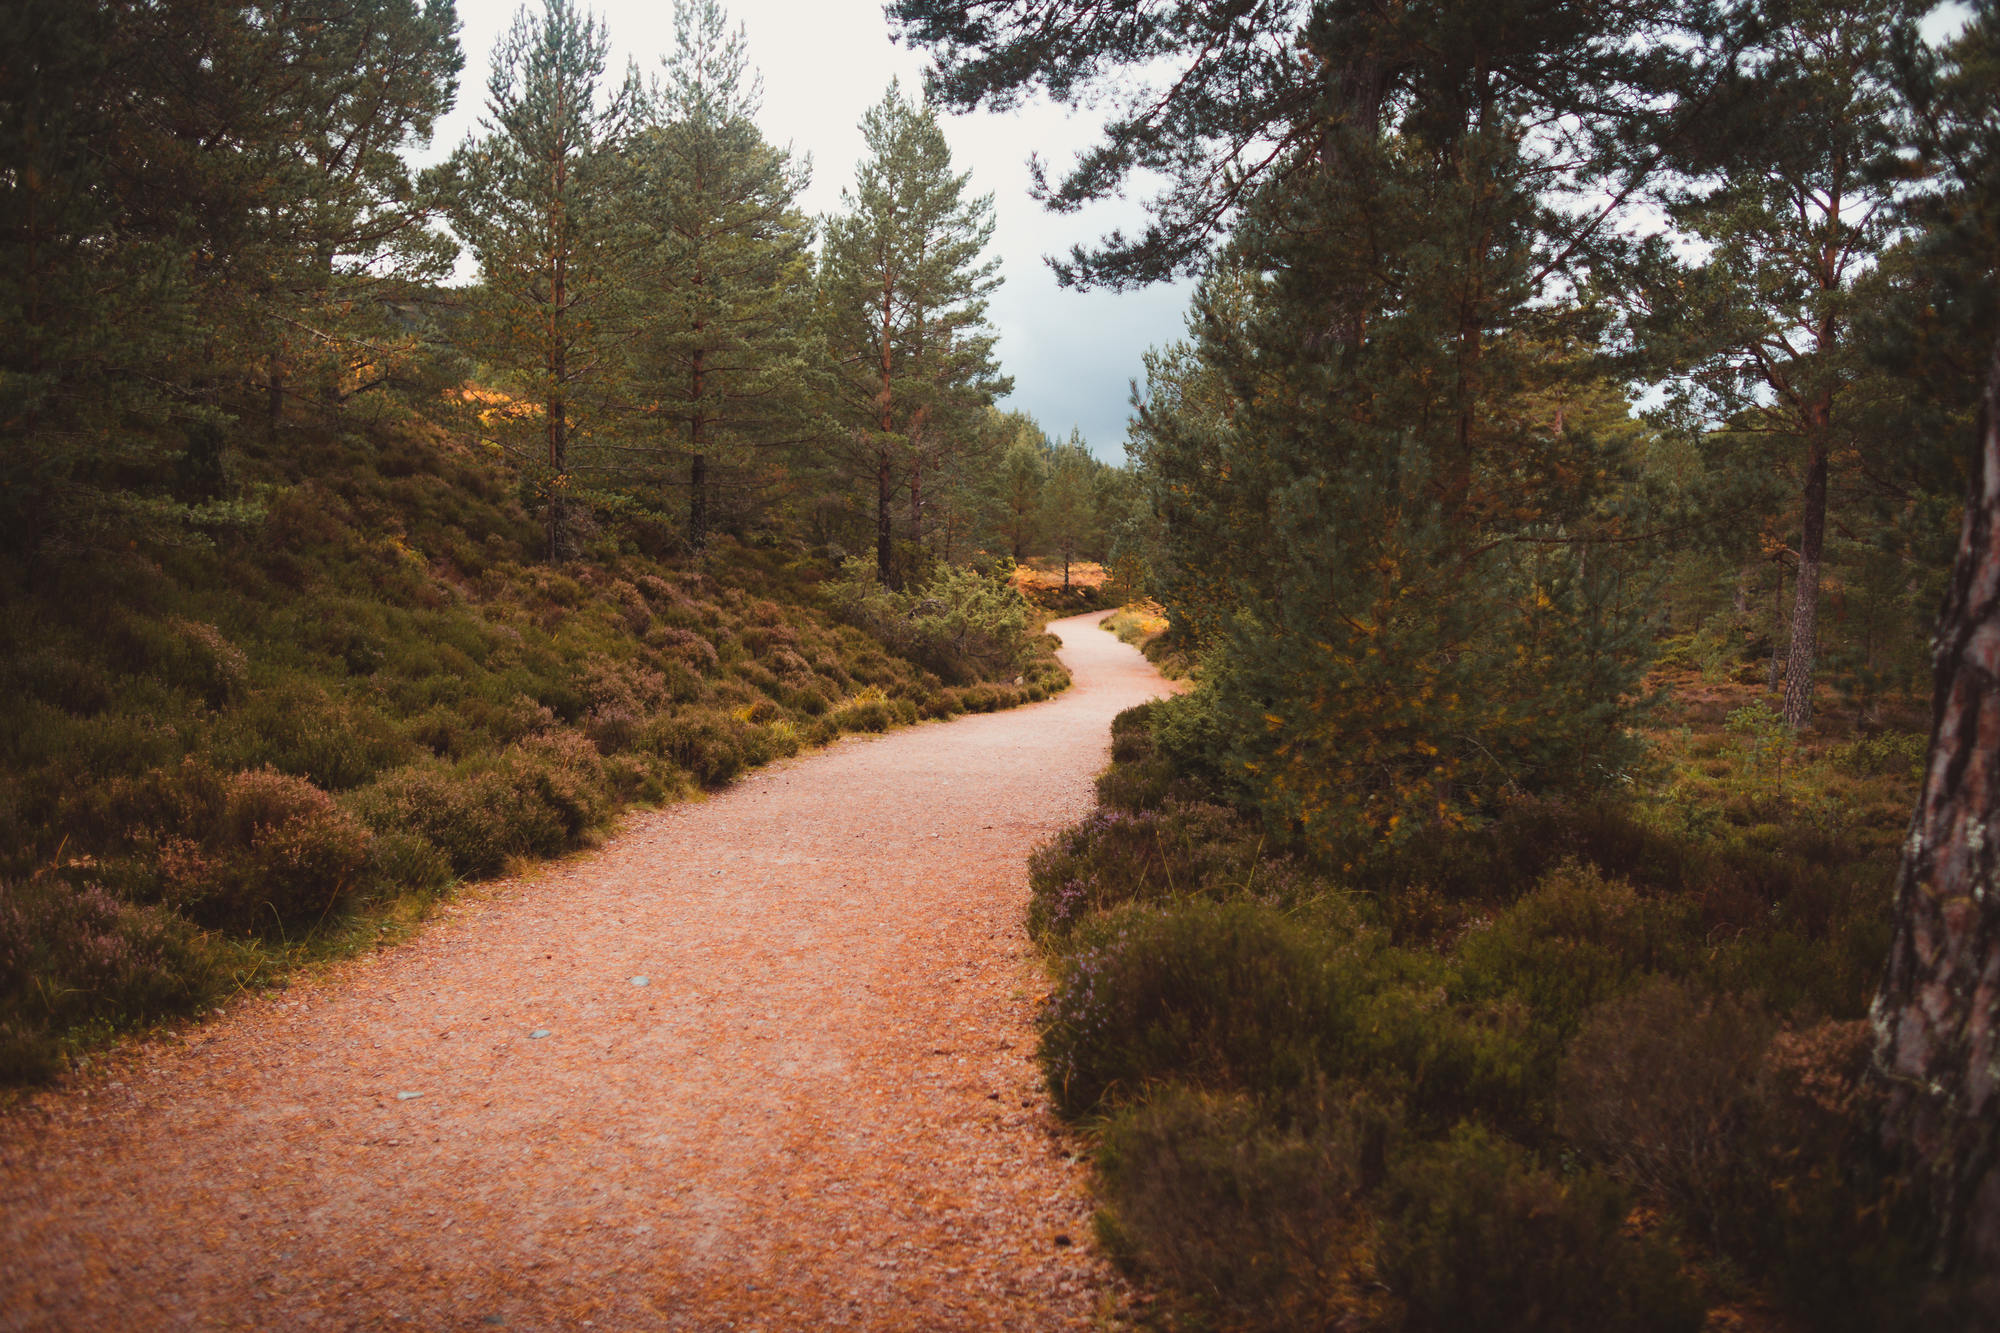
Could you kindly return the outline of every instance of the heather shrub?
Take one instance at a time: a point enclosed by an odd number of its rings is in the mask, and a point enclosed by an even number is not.
[[[277,932],[324,919],[344,894],[357,887],[368,858],[369,832],[326,793],[303,779],[266,769],[239,773],[227,782],[221,816],[204,841],[171,840],[162,852],[163,885],[169,902],[200,924],[227,931]]]
[[[1658,976],[1597,1007],[1569,1047],[1558,1083],[1555,1120],[1561,1133],[1611,1174],[1705,1230],[1713,1242],[1725,1239],[1725,1221],[1734,1214],[1756,1131],[1751,1094],[1777,1023],[1759,1006],[1732,996],[1707,997],[1685,982]]]
[[[214,753],[218,762],[237,768],[271,767],[333,792],[356,787],[411,757],[410,739],[377,709],[332,697],[320,687],[299,683],[256,693],[243,705],[230,711],[215,740]]]
[[[1559,1124],[1567,1136],[1607,1170],[1701,1229],[1716,1249],[1772,1273],[1791,1306],[1810,1316],[1813,1328],[1865,1330],[1901,1327],[1918,1319],[1923,1257],[1905,1237],[1920,1235],[1874,1142],[1880,1094],[1866,1076],[1871,1040],[1866,1021],[1831,1022],[1787,1031],[1756,1005],[1733,997],[1705,998],[1684,986],[1662,980],[1602,1005],[1572,1045],[1557,1101]]]
[[[472,879],[497,874],[514,847],[514,837],[499,809],[485,802],[489,793],[468,771],[469,766],[421,763],[395,770],[354,795],[355,808],[378,836],[407,835],[423,840],[443,854],[455,874]]]
[[[744,717],[716,708],[692,708],[655,717],[645,726],[638,743],[640,747],[667,760],[688,773],[700,786],[711,787],[727,783],[743,770],[772,756],[764,730]]]
[[[1536,1166],[1520,1148],[1484,1130],[1467,1125],[1444,1142],[1412,1152],[1394,1171],[1386,1190],[1378,1259],[1379,1276],[1404,1303],[1404,1327],[1415,1333],[1452,1333],[1475,1328],[1492,1333],[1598,1333],[1610,1329],[1647,1333],[1694,1333],[1703,1323],[1704,1309],[1670,1249],[1658,1239],[1627,1234],[1627,1200],[1616,1184],[1589,1171],[1559,1179]]]
[[[1606,879],[1593,867],[1571,863],[1546,874],[1533,890],[1482,928],[1469,929],[1458,943],[1459,977],[1454,993],[1468,1000],[1514,999],[1525,1005],[1537,1030],[1544,1034],[1548,1059],[1580,1026],[1587,1009],[1650,972],[1685,973],[1700,945],[1700,926],[1689,905],[1680,900],[1642,898],[1629,884]]]
[[[1135,906],[1092,921],[1057,967],[1056,984],[1041,1017],[1040,1055],[1058,1111],[1073,1118],[1140,1098],[1151,1085],[1170,1078],[1203,1088],[1277,1096],[1310,1082],[1351,1037],[1358,968],[1338,957],[1324,939],[1265,905],[1234,901],[1226,904],[1190,903],[1168,910]]]
[[[51,1074],[76,1039],[102,1035],[100,1029],[138,1026],[190,1010],[211,998],[228,979],[230,961],[186,922],[166,909],[125,904],[95,884],[72,885],[52,875],[21,881],[0,880],[0,1081],[21,1081]]]
[[[1038,940],[1060,939],[1088,914],[1107,910],[1129,902],[1159,902],[1195,896],[1220,898],[1261,889],[1264,896],[1282,896],[1298,882],[1289,865],[1261,865],[1242,818],[1226,808],[1209,804],[1172,804],[1161,810],[1135,813],[1103,807],[1082,822],[1067,827],[1030,856],[1029,933]]]
[[[1352,1269],[1369,1224],[1363,1196],[1379,1183],[1389,1147],[1399,1135],[1397,1108],[1335,1086],[1317,1085],[1281,1118],[1244,1096],[1169,1089],[1110,1118],[1099,1137],[1096,1156],[1103,1203],[1096,1222],[1103,1247],[1136,1275],[1167,1287],[1198,1312],[1227,1327],[1276,1331],[1337,1326],[1352,1309],[1362,1281]]]
[[[893,702],[875,687],[869,687],[851,698],[844,700],[827,715],[830,722],[840,732],[884,732],[898,721],[898,714]]]
[[[243,693],[249,677],[246,655],[212,624],[174,617],[159,620],[133,615],[120,618],[110,627],[107,646],[113,666],[129,674],[150,678],[187,693],[211,708],[221,708]]]
[[[435,893],[444,890],[455,877],[450,857],[420,834],[399,831],[376,835],[371,841],[367,876],[373,883],[388,888]]]

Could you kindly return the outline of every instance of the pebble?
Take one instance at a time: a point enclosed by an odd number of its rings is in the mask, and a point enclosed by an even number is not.
[[[530,1039],[537,1039],[544,1038],[551,1035],[551,1031],[547,1029],[535,1029],[529,1035]]]
[[[404,1101],[419,1098],[423,1095],[420,1091],[400,1091],[395,1094],[399,1101]]]
[[[646,976],[635,976],[630,979],[632,985],[640,987],[649,985],[649,978]]]

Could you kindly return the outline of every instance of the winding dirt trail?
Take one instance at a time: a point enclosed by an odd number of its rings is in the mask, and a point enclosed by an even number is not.
[[[168,1328],[1039,1329],[1086,1327],[1114,1298],[1115,1282],[1089,1248],[1081,1165],[1066,1160],[1033,1066],[1031,1018],[1040,988],[1021,926],[1027,849],[1088,809],[1115,712],[1168,689],[1136,652],[1093,626],[1102,613],[1057,623],[1075,686],[1043,705],[857,739],[766,769],[706,801],[634,817],[607,847],[484,891],[448,910],[415,941],[248,1001],[182,1039],[146,1044],[0,1118],[0,1328]]]

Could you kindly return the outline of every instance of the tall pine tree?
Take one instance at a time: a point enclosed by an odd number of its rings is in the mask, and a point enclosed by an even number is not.
[[[795,205],[808,169],[765,141],[755,124],[762,84],[748,67],[741,28],[731,32],[717,0],[679,0],[675,9],[676,41],[653,119],[631,148],[637,169],[632,203],[646,225],[645,249],[632,269],[633,369],[629,389],[644,424],[647,451],[664,448],[684,461],[687,542],[696,550],[705,546],[712,526],[719,479],[741,488],[751,482],[747,465],[758,451],[799,440],[804,432],[804,343],[811,311],[809,225]]]
[[[968,196],[969,174],[952,171],[949,148],[930,106],[910,102],[894,83],[861,123],[870,155],[858,166],[856,186],[843,194],[846,211],[828,221],[821,268],[820,305],[835,377],[842,455],[849,474],[871,486],[877,575],[886,583],[897,581],[895,514],[899,497],[909,497],[909,540],[922,540],[924,466],[953,433],[977,427],[971,415],[1010,388],[993,355],[995,336],[986,322],[987,299],[999,283],[998,260],[982,258],[993,231],[991,196]]]
[[[567,0],[548,0],[539,14],[524,5],[494,51],[482,137],[464,143],[450,163],[452,225],[480,261],[481,283],[469,327],[471,347],[496,373],[513,401],[486,415],[497,435],[528,463],[544,518],[546,558],[557,562],[576,555],[581,503],[574,448],[590,408],[610,412],[603,384],[614,358],[624,268],[637,244],[620,192],[629,179],[623,154],[643,106],[636,70],[608,92],[603,86],[608,46],[605,26]]]

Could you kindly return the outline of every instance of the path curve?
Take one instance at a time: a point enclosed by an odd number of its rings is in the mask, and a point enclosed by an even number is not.
[[[181,1038],[146,1044],[0,1118],[0,1328],[159,1328],[1046,1329],[1087,1326],[1110,1298],[1112,1279],[1090,1248],[1082,1165],[1067,1160],[1033,1066],[1031,1018],[1040,987],[1022,927],[1026,850],[1090,808],[1114,713],[1169,689],[1134,650],[1095,628],[1100,612],[1055,624],[1075,685],[1045,704],[859,738],[763,770],[707,800],[633,817],[609,844],[451,906],[415,940],[248,1001]]]

